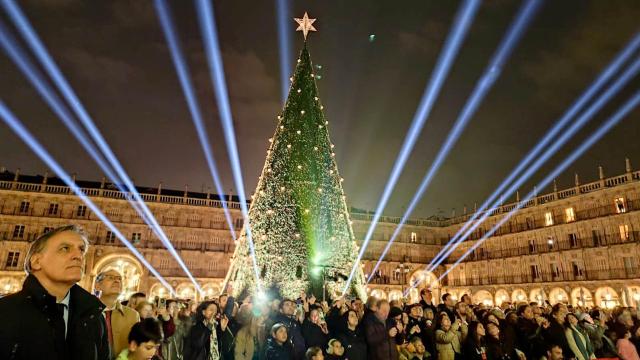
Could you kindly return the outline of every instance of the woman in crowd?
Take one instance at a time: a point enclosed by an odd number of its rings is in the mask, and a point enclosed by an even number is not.
[[[265,315],[253,316],[249,307],[250,306],[244,306],[239,310],[238,317],[238,322],[241,327],[235,338],[234,360],[256,360],[260,359],[260,351],[264,346],[263,342],[264,336],[264,325]]]
[[[219,324],[216,320],[216,316],[218,313],[218,304],[212,301],[203,301],[197,308],[195,314],[195,322],[188,335],[184,347],[184,360],[221,360],[220,349],[220,345],[218,339],[218,333],[220,329],[226,329],[227,322],[224,317]]]
[[[616,332],[617,340],[616,344],[617,348],[617,352],[622,360],[640,360],[640,357],[636,348],[630,340],[631,336],[631,332],[629,328],[621,324],[616,324]]]
[[[367,347],[364,335],[358,326],[359,324],[359,319],[356,310],[348,310],[342,317],[343,321],[342,330],[338,333],[338,338],[341,342],[345,350],[344,355],[346,359],[353,360],[367,360]]]
[[[328,345],[326,353],[325,359],[330,360],[340,360],[344,359],[343,354],[344,356],[344,348],[340,341],[337,339],[331,339],[328,341]]]
[[[493,322],[485,322],[487,337],[486,335],[487,358],[493,360],[517,360],[515,352],[511,353],[507,353],[505,349],[506,347],[501,337],[500,327]]]
[[[462,353],[465,359],[472,360],[487,360],[487,354],[485,344],[485,329],[482,323],[475,321],[471,321],[468,326],[468,333],[463,345],[462,349]]]
[[[448,315],[443,312],[438,315],[438,326],[435,334],[437,357],[438,360],[454,360],[463,359],[461,352],[461,344],[466,337],[467,331],[467,325],[463,324],[459,318],[452,322]]]
[[[302,333],[307,347],[316,347],[325,348],[329,340],[329,333],[326,322],[321,317],[321,308],[314,306],[312,306],[307,317],[304,320],[302,327]]]
[[[565,335],[569,346],[572,351],[575,358],[579,360],[595,359],[595,356],[591,342],[588,336],[579,324],[579,321],[575,314],[571,313],[566,315],[566,326]]]

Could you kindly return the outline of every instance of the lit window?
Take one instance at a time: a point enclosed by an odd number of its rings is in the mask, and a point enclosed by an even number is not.
[[[614,200],[615,202],[616,212],[619,213],[625,213],[626,211],[626,205],[625,198],[623,197],[619,197]]]
[[[625,241],[629,239],[629,229],[628,225],[624,224],[619,226],[621,240]]]
[[[545,226],[549,226],[553,225],[553,216],[552,212],[546,212],[545,215]]]
[[[565,213],[566,223],[575,221],[575,213],[573,208],[571,207],[565,209]]]
[[[417,234],[415,232],[411,232],[411,241],[412,243],[416,243],[417,241]]]

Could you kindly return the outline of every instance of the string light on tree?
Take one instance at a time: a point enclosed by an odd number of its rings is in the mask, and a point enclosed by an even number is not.
[[[307,34],[315,30],[312,19],[306,14],[297,20],[298,31],[302,31],[305,40],[292,77],[289,95],[281,113],[278,117],[279,122],[256,189],[257,197],[252,201],[249,216],[249,224],[254,233],[263,235],[255,243],[256,260],[261,270],[260,281],[263,289],[275,289],[284,297],[297,298],[302,290],[321,296],[322,277],[314,276],[312,270],[321,266],[327,276],[336,279],[349,274],[358,252],[351,224],[346,214],[348,210],[333,149],[318,92],[316,81],[320,76],[316,74],[307,49]],[[244,290],[252,294],[255,290],[255,281],[251,272],[248,244],[243,231],[239,239],[227,279],[233,282],[234,295],[239,296]],[[364,288],[364,277],[361,273],[350,289],[363,299],[366,295]],[[338,296],[344,287],[334,280],[328,280],[326,286],[331,296]]]

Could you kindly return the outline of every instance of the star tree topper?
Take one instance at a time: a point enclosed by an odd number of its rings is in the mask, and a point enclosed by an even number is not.
[[[303,18],[294,18],[294,19],[299,25],[296,31],[302,31],[305,41],[309,31],[317,31],[312,24],[317,20],[315,19],[310,19],[308,16],[307,12],[305,12]]]

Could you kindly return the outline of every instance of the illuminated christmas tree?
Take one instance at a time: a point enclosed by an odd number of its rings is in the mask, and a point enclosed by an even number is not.
[[[278,124],[269,146],[265,163],[249,211],[249,222],[253,239],[261,287],[265,290],[276,290],[283,297],[297,298],[302,290],[321,296],[325,283],[328,296],[335,296],[340,294],[350,273],[358,252],[342,186],[342,182],[335,159],[334,146],[330,140],[328,128],[329,123],[324,116],[306,40],[307,31],[316,31],[311,24],[315,19],[309,19],[305,12],[305,18],[297,20],[305,36],[304,46],[299,56],[286,103],[278,119]],[[238,241],[227,279],[232,282],[235,296],[256,292],[255,275],[247,236],[244,230]],[[359,263],[358,270],[349,292],[364,297],[364,279]]]

